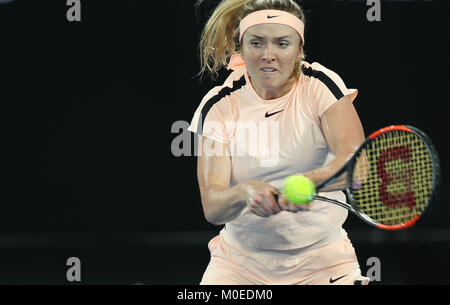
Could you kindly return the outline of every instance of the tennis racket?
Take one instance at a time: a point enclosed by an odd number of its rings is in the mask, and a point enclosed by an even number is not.
[[[369,136],[346,164],[330,178],[316,186],[316,192],[322,188],[333,183],[337,178],[346,173],[346,191],[349,204],[321,196],[315,196],[314,200],[326,201],[347,209],[369,224],[383,230],[398,230],[408,228],[415,224],[432,202],[437,200],[440,182],[440,164],[437,152],[428,136],[422,131],[414,127],[406,125],[393,125],[376,131]]]

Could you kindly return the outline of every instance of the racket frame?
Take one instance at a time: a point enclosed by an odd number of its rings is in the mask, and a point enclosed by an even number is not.
[[[346,184],[346,188],[345,190],[349,203],[340,202],[340,201],[321,196],[315,196],[315,200],[325,201],[345,208],[353,213],[365,222],[372,226],[376,227],[383,230],[400,230],[408,228],[414,225],[430,208],[433,203],[438,200],[440,189],[440,181],[441,177],[439,157],[435,148],[429,137],[421,130],[412,126],[406,125],[392,125],[378,130],[365,139],[365,140],[347,163],[337,172],[333,176],[316,186],[316,192],[322,188],[331,184],[339,177],[347,171]],[[426,209],[421,215],[417,215],[411,219],[403,223],[394,225],[386,225],[377,222],[362,212],[361,212],[355,199],[350,189],[352,184],[352,176],[355,165],[360,152],[364,149],[380,135],[393,130],[401,130],[413,133],[422,139],[429,153],[431,159],[433,174],[434,172],[433,178],[432,193]]]

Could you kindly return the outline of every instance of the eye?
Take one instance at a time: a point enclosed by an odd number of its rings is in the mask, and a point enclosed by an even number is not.
[[[261,46],[261,42],[257,41],[252,41],[250,44],[255,47],[257,47]]]
[[[289,44],[285,42],[281,42],[278,44],[282,47],[287,47]]]

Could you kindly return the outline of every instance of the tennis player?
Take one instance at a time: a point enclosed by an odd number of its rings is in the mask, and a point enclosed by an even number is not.
[[[216,8],[203,29],[200,45],[202,75],[206,70],[214,77],[223,66],[232,71],[224,83],[211,89],[204,97],[196,111],[188,129],[200,136],[197,174],[205,218],[215,225],[225,225],[219,234],[208,243],[211,259],[201,281],[203,285],[212,284],[367,284],[369,279],[362,276],[354,249],[342,226],[347,216],[347,210],[329,203],[314,201],[305,206],[288,202],[280,193],[284,179],[293,174],[304,174],[316,184],[331,176],[340,169],[364,140],[363,128],[353,105],[358,90],[348,89],[338,74],[316,62],[310,64],[304,60],[304,14],[300,6],[292,0],[223,0]],[[345,202],[345,194],[340,191],[345,185],[342,179],[326,188],[326,196]]]

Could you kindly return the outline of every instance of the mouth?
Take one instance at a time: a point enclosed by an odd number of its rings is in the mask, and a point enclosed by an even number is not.
[[[273,73],[277,71],[275,68],[261,68],[260,70],[265,73]]]

